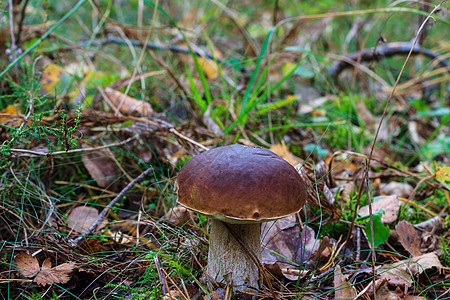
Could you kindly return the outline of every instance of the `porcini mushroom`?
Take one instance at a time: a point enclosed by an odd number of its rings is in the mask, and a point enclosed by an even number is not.
[[[272,152],[265,149],[248,147],[238,144],[220,147],[202,153],[192,158],[182,167],[177,176],[178,188],[178,202],[187,208],[211,217],[210,228],[207,274],[217,282],[231,282],[236,290],[246,290],[260,287],[262,277],[255,263],[248,253],[252,253],[261,262],[261,249],[260,245],[261,233],[260,223],[284,217],[301,210],[306,200],[306,188],[300,176],[294,167]],[[247,252],[234,236],[240,238],[249,248]]]

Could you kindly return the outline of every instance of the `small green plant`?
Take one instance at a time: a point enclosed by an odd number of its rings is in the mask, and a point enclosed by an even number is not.
[[[31,122],[24,122],[18,128],[12,127],[2,124],[0,126],[8,130],[10,134],[10,138],[4,141],[0,146],[0,169],[4,168],[10,165],[10,159],[12,152],[13,146],[32,141],[37,141],[46,140],[50,155],[57,149],[61,147],[65,151],[75,148],[77,144],[77,139],[73,137],[75,132],[78,127],[82,114],[82,105],[78,104],[75,111],[75,117],[69,126],[66,113],[61,112],[61,118],[60,122],[56,121],[50,126],[45,125],[43,121],[44,113],[34,114],[33,113]],[[55,138],[56,142],[52,142]]]
[[[384,243],[388,240],[390,231],[388,226],[384,225],[381,221],[381,218],[384,213],[383,209],[372,215],[373,223],[373,230],[374,234],[373,238],[374,244],[374,248],[375,248]],[[364,230],[367,236],[369,242],[371,245],[372,236],[371,223],[369,217],[363,217],[366,219],[365,228]]]
[[[81,110],[82,112],[82,105],[80,101],[76,107],[75,112],[75,116],[73,120],[73,124],[69,126],[66,118],[66,114],[63,112],[61,112],[60,133],[59,137],[58,135],[57,146],[63,144],[65,151],[75,148],[77,144],[77,139],[73,137],[73,135],[77,128],[79,124],[82,115]]]
[[[105,286],[105,290],[111,288],[117,290],[125,291],[131,294],[132,295],[128,295],[128,297],[111,295],[110,297],[114,298],[115,299],[131,299],[135,300],[146,299],[160,299],[161,294],[156,286],[147,288],[132,288],[132,287],[121,284],[116,284],[110,283]]]
[[[449,245],[446,240],[444,236],[441,236],[441,245],[442,253],[441,258],[446,266],[450,265],[450,249]]]

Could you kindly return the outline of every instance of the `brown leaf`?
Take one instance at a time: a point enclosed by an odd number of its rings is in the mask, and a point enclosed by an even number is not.
[[[56,283],[64,283],[68,282],[70,278],[69,278],[68,274],[71,273],[75,265],[73,262],[69,263],[65,263],[57,266],[51,269],[51,263],[48,257],[42,264],[41,270],[34,280],[38,285],[47,286],[45,285]]]
[[[391,300],[401,300],[401,299],[398,295],[393,292],[389,290],[388,285],[388,281],[384,280],[381,283],[381,285],[377,287],[376,292],[376,299]]]
[[[78,253],[87,254],[91,254],[99,252],[103,250],[105,250],[104,249],[100,241],[96,238],[85,238],[79,245],[76,250]]]
[[[372,204],[372,212],[375,213],[382,210],[386,213],[380,219],[385,223],[389,223],[393,222],[397,219],[397,215],[399,208],[400,203],[396,194],[391,196],[387,196],[377,197]],[[368,205],[361,208],[358,214],[360,217],[369,216],[369,207]]]
[[[40,269],[39,264],[36,258],[31,255],[27,253],[18,253],[14,258],[18,271],[24,275],[24,276],[29,278],[33,277],[38,273]]]
[[[213,80],[217,78],[219,74],[218,69],[218,64],[214,60],[206,58],[200,57],[196,57],[197,61],[205,76],[207,80]],[[195,63],[193,58],[192,55],[181,55],[181,59],[184,61],[188,62],[190,65],[194,65]],[[222,59],[223,58],[221,53],[213,46],[213,50],[214,56],[215,58]],[[192,67],[195,68],[196,70],[196,67]]]
[[[187,299],[185,295],[179,290],[177,290],[173,289],[162,297],[161,299],[164,300],[183,299]]]
[[[282,262],[283,263],[289,263],[295,260],[296,253],[300,246],[300,232],[299,228],[296,224],[297,222],[294,214],[285,218],[275,221],[265,223],[262,227],[262,243],[264,246],[262,250],[262,262],[265,264],[270,264]]]
[[[68,274],[71,273],[75,265],[73,262],[61,264],[51,269],[51,263],[50,258],[45,259],[41,267],[39,267],[39,264],[36,258],[29,254],[25,253],[21,253],[16,255],[14,259],[17,266],[18,271],[20,272],[25,276],[29,278],[36,276],[33,281],[39,285],[44,286],[55,283],[65,283],[69,281],[69,277]]]
[[[414,276],[418,275],[431,268],[436,268],[439,273],[442,268],[442,266],[435,252],[430,253],[424,254],[407,260],[399,261],[393,264],[387,265],[382,266],[377,272],[377,276],[381,279],[387,279],[390,285],[402,287],[410,287],[413,281]]]
[[[414,225],[414,227],[421,231],[428,232],[441,232],[442,228],[443,230],[443,225],[444,225],[442,220],[441,217],[437,216],[433,218],[432,218],[420,223]]]
[[[421,274],[426,270],[430,269],[431,268],[436,268],[439,273],[443,267],[442,266],[436,253],[434,252],[430,252],[432,253],[427,253],[420,256],[413,257],[412,260],[417,263],[411,263],[411,269],[413,269],[415,274]]]
[[[419,248],[420,248],[421,239],[417,233],[417,232],[412,224],[405,220],[402,220],[397,224],[395,228],[399,236],[399,240],[403,247],[413,256],[418,256],[422,255],[422,253]]]
[[[413,187],[407,183],[393,181],[387,184],[380,184],[380,189],[379,193],[381,194],[388,195],[396,195],[400,197],[408,197],[413,190]]]
[[[190,220],[193,216],[194,215],[192,211],[182,206],[179,206],[175,207],[164,216],[163,219],[171,223],[176,226],[180,226],[185,224],[190,221]]]
[[[45,286],[50,283],[52,282],[49,277],[51,276],[51,274],[47,274],[51,268],[51,262],[49,258],[48,258],[46,259],[45,259],[41,267],[41,269],[37,276],[35,277],[34,282],[35,282],[39,285]]]
[[[114,178],[118,175],[118,167],[112,159],[107,156],[106,152],[102,151],[93,152],[82,155],[82,161],[84,165],[88,172],[94,180],[96,180],[97,185],[101,187],[106,187],[113,183]],[[83,148],[89,148],[85,145],[82,145]]]
[[[348,282],[346,280],[343,274],[342,273],[341,268],[339,265],[336,269],[334,276],[335,299],[355,299],[357,295],[355,288]]]
[[[273,152],[285,160],[289,163],[294,166],[298,164],[303,162],[301,159],[293,155],[283,141],[281,144],[276,144],[271,146],[269,150]]]
[[[362,162],[358,161],[358,157],[354,157],[351,153],[346,153],[336,152],[331,156],[325,158],[325,163],[329,168],[333,174],[338,174],[342,176],[345,174],[345,176],[351,176],[361,168]],[[330,165],[331,162],[331,167]]]
[[[295,215],[291,215],[276,221],[264,223],[262,227],[262,244],[264,245],[262,251],[262,262],[272,270],[276,270],[288,267],[292,267],[292,262],[300,265],[305,261],[309,260],[312,253],[318,246],[315,237],[314,230],[306,226],[301,234]],[[278,264],[278,268],[274,266],[274,264]]]
[[[422,296],[410,295],[408,295],[404,297],[403,300],[427,300],[427,298]],[[443,297],[442,299],[444,299]]]
[[[109,100],[114,107],[120,111],[124,115],[136,114],[139,116],[147,117],[151,117],[153,112],[152,107],[149,103],[144,101],[133,98],[120,92],[107,87],[104,91]]]
[[[97,209],[92,207],[84,206],[78,206],[73,209],[67,218],[67,223],[70,229],[76,233],[85,233],[98,218],[99,213]],[[106,226],[107,223],[105,219],[96,229],[100,229]]]

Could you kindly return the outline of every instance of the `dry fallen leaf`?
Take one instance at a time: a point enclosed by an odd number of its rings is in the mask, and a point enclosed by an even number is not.
[[[84,165],[88,172],[94,180],[96,180],[97,185],[101,187],[107,187],[111,185],[118,174],[118,168],[114,161],[110,158],[105,151],[99,151],[97,152],[90,152],[85,154],[81,157]],[[83,144],[82,147],[85,148],[90,148]]]
[[[0,114],[3,114],[13,116],[18,116],[20,113],[20,109],[18,104],[14,104],[8,106],[2,110],[0,110]],[[15,124],[14,118],[10,118],[6,116],[4,117],[0,117],[0,124],[2,124],[6,125],[6,123],[14,122]],[[11,124],[7,124],[10,126],[11,126]]]
[[[212,60],[201,57],[200,57],[196,59],[198,60],[198,62],[202,69],[207,79],[214,79],[218,77],[218,74],[217,63]]]
[[[40,82],[42,85],[41,93],[45,94],[53,92],[55,86],[59,81],[61,77],[65,74],[65,72],[63,68],[55,64],[51,64],[47,66],[43,70]]]
[[[65,263],[57,266],[51,269],[51,263],[48,257],[42,264],[41,270],[34,280],[38,284],[44,286],[48,284],[57,283],[64,283],[68,282],[70,278],[69,278],[68,274],[72,271],[75,264],[73,263]]]
[[[440,232],[443,228],[444,224],[441,218],[442,217],[437,216],[433,218],[432,218],[420,223],[416,224],[414,224],[414,227],[419,230],[425,232]]]
[[[295,215],[289,216],[275,221],[264,223],[262,227],[262,262],[272,273],[279,274],[281,269],[286,268],[292,268],[293,264],[301,265],[311,257],[313,251],[319,247],[319,242],[316,241],[314,230],[306,226],[301,233]],[[292,280],[296,280],[298,276],[291,277],[291,276],[284,274],[285,277]]]
[[[131,97],[120,92],[107,87],[104,91],[109,100],[111,104],[123,114],[128,115],[135,113],[140,116],[147,117],[151,117],[153,112],[152,107],[149,103]]]
[[[264,223],[262,227],[262,244],[264,245],[262,249],[262,260],[263,264],[285,263],[289,263],[294,260],[300,247],[300,231],[294,214],[276,221]]]
[[[385,265],[378,269],[377,274],[380,279],[387,279],[390,285],[402,287],[410,287],[412,284],[416,275],[418,275],[431,268],[436,268],[439,273],[442,268],[442,266],[435,252],[431,252],[423,255],[411,258],[411,259],[399,261],[393,264]]]
[[[67,218],[67,223],[70,229],[76,233],[85,233],[98,218],[99,213],[97,209],[92,207],[86,206],[78,206],[73,209],[70,213]],[[106,226],[107,222],[105,219],[96,229],[100,229]]]
[[[391,300],[401,300],[401,299],[398,295],[393,292],[389,290],[388,285],[386,280],[381,280],[381,283],[377,288],[376,291],[376,299]],[[380,280],[377,280],[378,283]]]
[[[29,278],[33,277],[39,272],[40,268],[37,259],[31,255],[26,253],[20,253],[20,254],[15,255],[14,260],[17,266],[18,271],[24,275],[24,276]]]
[[[335,299],[355,299],[357,295],[357,293],[354,287],[348,282],[346,280],[343,274],[342,273],[341,268],[342,267],[338,266],[335,271],[334,276]]]
[[[449,182],[450,180],[450,166],[443,167],[437,166],[436,169],[436,179],[441,180],[447,182]]]
[[[179,206],[175,207],[164,216],[163,219],[167,221],[176,226],[181,226],[189,222],[190,220],[194,215],[193,211],[189,210],[186,208],[182,206]]]
[[[162,300],[182,299],[187,299],[185,295],[179,290],[172,289],[174,290],[170,290],[170,292],[166,293],[162,298]]]
[[[361,168],[361,162],[357,160],[360,158],[356,156],[352,156],[352,153],[343,153],[339,151],[330,156],[325,158],[325,162],[326,166],[330,169],[333,175],[347,176],[351,176]]]
[[[422,255],[420,248],[421,239],[417,233],[416,230],[412,224],[405,220],[402,220],[397,224],[395,228],[399,236],[399,240],[403,247],[413,256],[418,256]]]
[[[203,57],[196,57],[199,66],[203,72],[207,80],[213,80],[217,78],[219,74],[218,69],[218,63],[212,59],[205,58]],[[195,65],[195,63],[194,59],[192,55],[181,55],[181,59],[186,62],[187,62],[194,67],[193,68],[197,69]],[[214,57],[218,59],[223,59],[223,57],[220,51],[218,51],[213,45],[213,49]],[[185,46],[187,45],[182,45]]]
[[[40,81],[42,87],[40,91],[42,95],[48,94],[59,95],[67,89],[70,85],[72,80],[70,75],[66,72],[64,68],[55,64],[48,64],[44,69]]]
[[[411,268],[415,274],[421,274],[426,270],[430,269],[431,268],[436,268],[439,273],[443,267],[441,264],[437,255],[435,252],[430,252],[432,253],[427,253],[420,256],[414,257],[411,259],[415,262],[411,263]]]
[[[389,195],[396,195],[400,197],[409,197],[414,188],[409,184],[408,183],[398,182],[393,181],[387,184],[381,183],[379,192],[380,194]]]
[[[29,278],[36,276],[33,281],[39,285],[44,286],[55,283],[67,283],[70,279],[68,275],[71,273],[75,265],[73,262],[67,263],[62,264],[52,268],[50,258],[45,259],[41,267],[39,267],[39,264],[36,258],[29,254],[25,253],[20,253],[14,258],[18,271],[25,276]]]
[[[372,209],[373,215],[382,209],[385,213],[382,215],[381,219],[383,223],[389,223],[393,222],[397,219],[397,215],[399,208],[400,203],[396,195],[392,195],[390,196],[383,196],[375,198],[372,204]],[[358,214],[361,218],[369,215],[369,207],[368,205],[361,208]]]
[[[427,300],[427,298],[422,296],[410,295],[405,296],[402,300]],[[443,297],[442,299],[444,299]]]
[[[289,163],[294,166],[298,164],[303,162],[301,159],[293,155],[283,141],[281,144],[276,144],[271,146],[269,150],[273,152],[285,160]]]

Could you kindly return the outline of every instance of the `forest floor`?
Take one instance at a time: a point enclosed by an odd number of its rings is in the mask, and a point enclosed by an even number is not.
[[[46,1],[0,1],[0,299],[408,299],[450,299],[450,177],[449,24],[448,3],[325,1],[314,2],[252,1],[94,1]],[[233,282],[206,281],[210,219],[177,204],[177,173],[189,159],[207,150],[232,144],[270,149],[297,169],[307,188],[307,203],[300,212],[279,220],[262,224],[260,275],[264,280],[260,287],[249,287],[244,292],[233,288]]]

